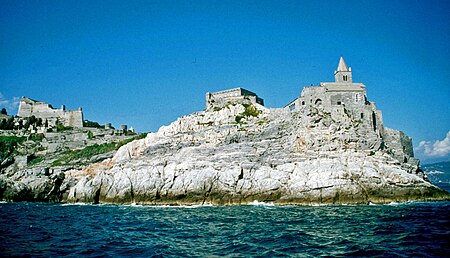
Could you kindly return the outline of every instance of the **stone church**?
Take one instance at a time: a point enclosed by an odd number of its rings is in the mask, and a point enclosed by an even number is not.
[[[375,103],[367,100],[366,87],[363,83],[354,83],[352,79],[352,71],[350,66],[349,68],[341,56],[337,69],[334,73],[335,81],[333,82],[321,82],[319,86],[308,86],[303,88],[301,96],[290,103],[286,106],[291,110],[298,110],[303,106],[312,106],[329,113],[345,113],[350,114],[353,119],[370,124],[374,131],[380,131],[382,128],[382,112],[376,109]]]

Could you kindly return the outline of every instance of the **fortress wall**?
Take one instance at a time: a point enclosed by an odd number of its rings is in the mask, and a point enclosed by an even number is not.
[[[81,110],[67,111],[62,108],[60,109],[54,109],[51,105],[42,102],[36,101],[23,97],[20,102],[18,113],[18,117],[28,117],[35,116],[36,118],[40,118],[48,121],[49,125],[55,126],[57,121],[61,122],[64,126],[77,127],[83,127],[83,115]]]
[[[64,111],[64,112],[62,116],[64,122],[62,123],[66,126],[75,127],[80,128],[78,127],[83,127],[83,116],[82,111],[78,110],[76,111]]]
[[[26,103],[22,101],[19,103],[19,107],[17,116],[22,117],[30,117],[32,113],[32,107],[31,105]]]

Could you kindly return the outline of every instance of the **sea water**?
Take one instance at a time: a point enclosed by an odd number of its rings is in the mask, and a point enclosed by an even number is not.
[[[33,203],[0,203],[0,256],[58,257],[62,256],[83,257],[121,257],[125,256],[142,257],[212,257],[216,256],[237,257],[285,257],[350,256],[409,257],[413,256],[430,257],[450,256],[450,202],[435,202],[425,203],[415,202],[384,205],[294,206],[276,206],[259,202],[247,205],[233,206],[188,206],[184,207],[125,205],[76,205]]]

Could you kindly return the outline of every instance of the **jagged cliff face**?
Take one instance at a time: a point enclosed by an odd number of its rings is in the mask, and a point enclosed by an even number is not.
[[[416,165],[393,158],[380,136],[370,128],[366,128],[364,124],[344,116],[325,113],[313,108],[303,109],[297,112],[290,112],[284,109],[272,109],[256,110],[254,106],[228,105],[221,110],[195,113],[181,118],[142,139],[123,146],[113,158],[81,170],[69,170],[65,172],[65,179],[60,188],[62,200],[70,202],[168,204],[236,204],[254,201],[267,201],[282,204],[341,203],[380,203],[411,200],[436,200],[448,198],[449,194],[428,183]]]

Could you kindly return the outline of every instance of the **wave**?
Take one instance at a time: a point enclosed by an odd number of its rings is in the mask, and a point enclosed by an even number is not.
[[[258,206],[268,206],[272,207],[276,205],[272,202],[269,203],[257,201],[258,200],[254,200],[254,201],[247,204],[247,205]]]
[[[444,174],[446,173],[441,171],[435,170],[431,171],[425,171],[425,174],[429,175],[434,174]]]
[[[91,205],[89,206],[95,206],[99,204],[84,203],[80,202],[75,202],[77,203],[64,203],[60,205],[63,206],[87,206]]]

